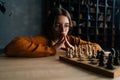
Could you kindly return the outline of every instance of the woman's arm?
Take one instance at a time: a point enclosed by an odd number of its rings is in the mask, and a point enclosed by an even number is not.
[[[10,43],[5,47],[5,52],[7,56],[11,56],[22,57],[40,57],[53,55],[57,52],[56,51],[54,48],[50,47],[47,45],[40,43],[38,43],[38,44],[33,41],[29,38],[17,37],[19,38],[16,38]],[[41,40],[43,40],[42,38]]]

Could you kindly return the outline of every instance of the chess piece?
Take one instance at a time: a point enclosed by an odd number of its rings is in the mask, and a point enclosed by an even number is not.
[[[69,57],[70,55],[70,48],[67,48],[66,53],[66,57]]]
[[[69,52],[69,58],[73,58],[73,51],[75,51],[71,48],[68,49],[70,49]]]
[[[89,49],[87,48],[89,48],[87,44],[85,46],[85,52],[87,57],[89,57]]]
[[[70,53],[69,58],[73,58],[73,54],[71,54]]]
[[[82,59],[82,52],[81,45],[78,45],[78,60],[81,61]]]
[[[113,48],[109,51],[111,52],[113,57],[115,56],[115,49]]]
[[[71,58],[73,57],[73,49],[71,48],[67,48],[66,53],[66,57]]]
[[[115,63],[113,64],[117,66],[120,65],[119,56],[120,56],[117,50],[116,51],[113,63]]]
[[[78,57],[78,50],[77,45],[75,45],[74,56],[74,57]]]
[[[82,55],[86,55],[84,47],[84,44],[82,44],[81,47],[81,53]]]
[[[93,52],[92,50],[93,54],[92,57],[95,58],[96,58],[97,54],[97,52],[94,46],[93,47]]]
[[[93,45],[89,45],[89,54],[90,58],[92,58],[93,52],[92,53],[93,47]]]
[[[113,66],[113,57],[111,52],[108,57],[107,63],[106,64],[106,68],[109,69],[114,69]]]
[[[117,53],[119,54],[119,61],[120,59],[120,53],[117,49]]]
[[[81,55],[81,46],[79,44],[78,49],[78,57],[82,56]]]
[[[100,53],[101,52],[97,50],[96,60],[97,59],[99,59]]]
[[[104,52],[102,50],[99,54],[99,66],[104,66],[104,60],[105,62],[104,57]]]

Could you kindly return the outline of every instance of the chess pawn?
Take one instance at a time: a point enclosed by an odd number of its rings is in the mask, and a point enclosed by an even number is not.
[[[70,48],[67,48],[66,55],[66,57],[69,57],[70,55]]]
[[[77,45],[75,45],[74,56],[74,57],[78,57],[78,50]]]
[[[105,62],[104,57],[104,52],[102,50],[99,54],[99,66],[104,66],[104,60]]]
[[[83,44],[82,47],[82,55],[83,53],[84,57],[88,57],[89,53],[88,51],[88,47],[87,44]]]
[[[115,57],[115,54],[116,52],[114,48],[113,48],[109,51],[111,52],[113,57]]]
[[[73,58],[73,54],[70,54],[69,58]]]
[[[92,54],[93,46],[91,45],[89,45],[89,55],[91,59],[93,54],[93,52]]]
[[[84,54],[84,50],[82,49],[84,49],[84,45],[82,43],[81,48],[81,54],[83,55]]]
[[[100,53],[101,52],[97,50],[96,60],[97,59],[99,59]]]
[[[119,54],[119,61],[120,59],[120,53],[117,49],[117,53]]]
[[[83,43],[81,46],[81,53],[82,57],[86,57],[85,46]]]
[[[81,45],[77,46],[79,47],[78,52],[78,57],[82,57],[82,50]]]
[[[74,49],[70,48],[69,53],[69,58],[73,58],[73,50]]]
[[[117,66],[120,65],[119,57],[120,55],[118,52],[118,50],[116,50],[116,51],[113,63],[115,63],[113,64]]]
[[[80,44],[78,47],[78,58],[80,62],[82,59],[81,48]]]
[[[89,55],[89,51],[87,43],[85,46],[86,48],[85,47],[85,51],[87,58]]]
[[[111,53],[110,53],[108,57],[107,63],[106,64],[106,68],[109,69],[114,69],[113,66],[113,57]]]
[[[71,56],[73,55],[72,50],[71,48],[67,48],[66,55],[66,57],[70,58],[74,58]]]
[[[81,50],[80,49],[80,45],[78,45],[78,56],[82,55],[80,54]]]
[[[95,46],[93,46],[93,53],[92,57],[95,58],[96,58],[97,54],[97,50],[96,52]]]

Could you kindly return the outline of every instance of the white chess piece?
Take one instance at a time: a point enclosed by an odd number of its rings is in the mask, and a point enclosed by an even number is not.
[[[68,58],[70,55],[70,48],[67,48],[66,55]]]
[[[69,55],[70,53],[69,58],[73,58],[74,52],[75,51],[71,48],[70,47],[70,51]]]
[[[75,48],[74,53],[74,57],[78,57],[78,49],[76,44],[75,46],[74,50]]]
[[[97,56],[97,52],[95,48],[95,46],[93,46],[93,57],[95,58]]]
[[[82,52],[81,45],[77,46],[79,47],[78,52],[79,57],[82,57]]]
[[[89,57],[89,48],[88,44],[86,44],[86,48],[85,53],[86,53],[86,57]]]
[[[93,47],[92,45],[89,45],[89,50],[90,48],[89,53],[91,58],[93,55],[93,51],[92,53]]]

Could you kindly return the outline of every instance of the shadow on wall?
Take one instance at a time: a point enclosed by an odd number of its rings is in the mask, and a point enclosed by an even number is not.
[[[42,6],[46,3],[42,2],[45,0],[0,0],[0,49],[2,49],[12,40],[16,37],[19,36],[28,36],[26,37],[40,35],[42,31],[41,32],[42,26],[41,28],[42,24],[42,15],[44,14],[43,11],[46,8]]]

